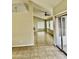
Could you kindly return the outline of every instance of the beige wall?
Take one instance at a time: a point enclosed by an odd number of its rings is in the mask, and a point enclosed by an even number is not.
[[[63,1],[58,4],[58,5],[53,8],[53,11],[54,15],[55,15],[66,10],[67,10],[67,0],[63,0]]]
[[[12,45],[13,47],[26,46],[34,45],[34,39],[33,26],[33,19],[32,15],[33,17],[32,12],[32,8],[30,3],[29,5],[29,9],[30,9],[27,13],[25,12],[13,12],[12,15]]]

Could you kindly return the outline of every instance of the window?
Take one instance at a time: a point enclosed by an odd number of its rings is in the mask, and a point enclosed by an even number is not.
[[[53,30],[53,20],[50,20],[50,30]]]
[[[47,27],[49,30],[49,21],[47,21]]]
[[[38,22],[38,29],[44,29],[45,28],[45,24],[44,21],[40,21],[42,22]]]

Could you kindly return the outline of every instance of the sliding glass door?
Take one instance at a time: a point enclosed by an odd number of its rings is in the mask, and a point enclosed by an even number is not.
[[[56,18],[55,22],[56,20],[56,45],[61,49],[62,49],[62,45],[61,38],[61,18]]]
[[[66,24],[67,16],[63,16],[61,17],[62,27],[62,35],[63,45],[63,49],[67,54],[67,44],[66,31]]]
[[[67,16],[60,16],[62,17],[57,17],[56,20],[56,45],[66,53],[67,53],[67,44],[66,31],[66,24]]]

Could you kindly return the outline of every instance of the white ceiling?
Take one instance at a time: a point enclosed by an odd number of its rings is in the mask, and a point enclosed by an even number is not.
[[[34,16],[35,16],[45,19],[43,18],[47,18],[44,14],[45,11],[46,12],[47,12],[51,13],[51,17],[53,13],[53,7],[54,7],[62,1],[63,0],[31,0],[33,4],[34,8]],[[41,11],[44,11],[44,12],[43,12]]]
[[[13,5],[15,3],[22,3],[26,2],[31,1],[33,5],[31,6],[35,7],[33,9],[34,15],[41,18],[45,18],[46,16],[45,17],[44,12],[54,13],[52,12],[53,8],[54,7],[62,1],[63,0],[12,0]],[[23,8],[22,7],[22,9],[23,9]]]
[[[62,1],[63,0],[30,0],[31,1],[41,7],[49,10],[56,6],[56,5]],[[25,1],[25,2],[28,1],[30,1],[28,0],[12,0],[12,3],[19,3],[17,2],[22,3]]]
[[[56,5],[62,1],[63,0],[30,0],[37,4],[45,8],[52,8],[56,6]]]

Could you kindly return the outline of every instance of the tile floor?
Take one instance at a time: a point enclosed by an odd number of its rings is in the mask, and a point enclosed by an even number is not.
[[[54,46],[53,45],[53,37],[48,34],[44,32],[37,32],[39,33],[35,33],[35,46],[21,47],[12,48],[12,59],[67,59],[67,57],[58,49]]]

